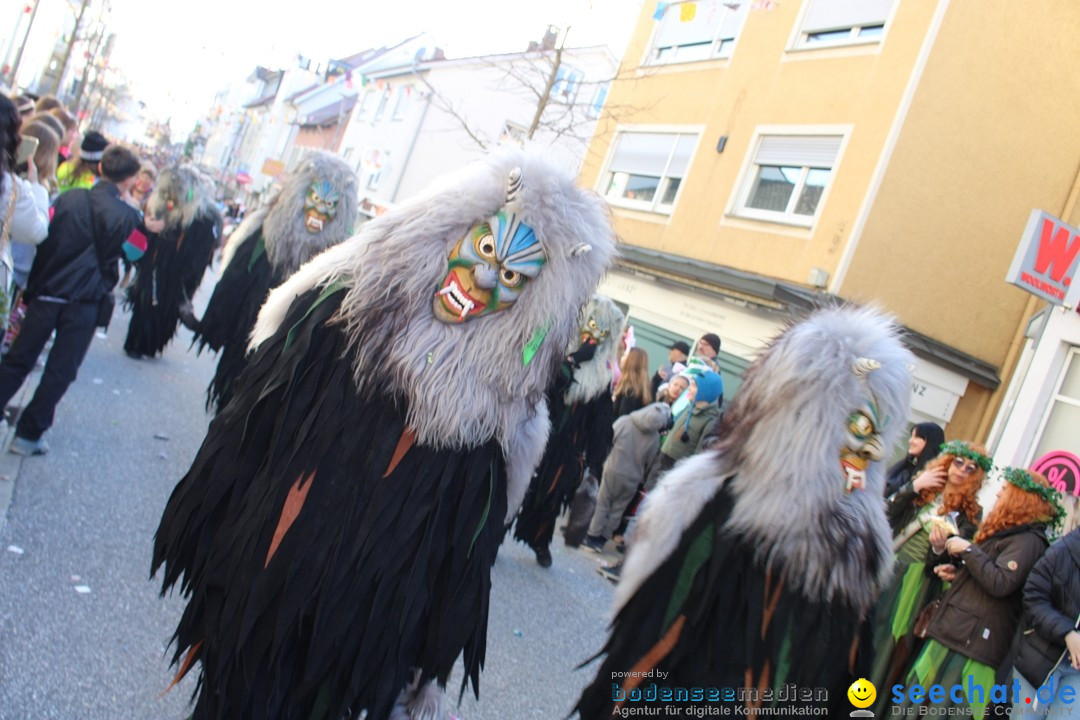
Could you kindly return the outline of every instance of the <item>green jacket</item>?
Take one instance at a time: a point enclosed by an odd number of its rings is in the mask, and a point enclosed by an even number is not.
[[[673,426],[666,436],[661,452],[676,461],[689,456],[701,450],[701,444],[711,428],[720,418],[720,408],[715,402],[703,407],[694,406],[684,409],[674,420]],[[689,426],[687,426],[687,417],[689,413]],[[684,433],[687,438],[683,441]]]

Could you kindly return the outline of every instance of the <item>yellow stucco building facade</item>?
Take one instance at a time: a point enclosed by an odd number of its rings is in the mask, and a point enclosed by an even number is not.
[[[622,260],[600,289],[622,303],[656,366],[668,340],[714,332],[722,337],[728,398],[737,389],[739,372],[788,318],[831,296],[877,304],[898,316],[919,359],[914,376],[912,421],[931,419],[945,425],[948,437],[986,440],[1023,347],[1028,321],[1041,304],[1003,280],[1032,207],[1041,208],[1076,225],[1080,164],[1080,3],[1059,0],[807,0],[658,3],[646,1],[582,170],[582,180],[608,199],[624,246]]]

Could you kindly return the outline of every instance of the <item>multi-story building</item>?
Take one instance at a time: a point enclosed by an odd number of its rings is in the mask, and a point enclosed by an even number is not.
[[[918,360],[913,376],[912,421],[930,419],[945,425],[947,436],[986,440],[1024,347],[1027,322],[1040,305],[1003,280],[1032,207],[1076,223],[1080,142],[1075,119],[1080,113],[1080,49],[1071,37],[1080,25],[1080,5],[1046,0],[1018,3],[999,0],[838,0],[697,2],[645,3],[628,49],[609,101],[637,111],[601,120],[581,177],[609,200],[623,245],[622,259],[601,288],[627,307],[639,341],[657,366],[673,338],[694,339],[707,331],[720,334],[728,398],[737,390],[741,371],[790,316],[830,296],[879,304],[899,317]],[[1072,348],[1050,371],[1058,379]]]
[[[460,168],[502,142],[530,140],[547,148],[557,161],[576,172],[581,167],[598,118],[602,114],[608,84],[616,73],[617,62],[606,46],[556,48],[557,35],[552,28],[543,42],[523,52],[450,59],[416,60],[364,71],[364,87],[340,146],[342,155],[356,164],[361,180],[362,207],[370,216],[425,189],[435,177]]]

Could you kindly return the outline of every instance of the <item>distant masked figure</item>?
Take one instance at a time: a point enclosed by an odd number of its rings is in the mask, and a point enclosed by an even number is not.
[[[162,171],[147,204],[147,215],[166,220],[163,232],[149,236],[147,250],[136,265],[137,275],[127,293],[127,304],[133,313],[123,349],[132,358],[151,357],[160,354],[176,333],[180,316],[180,308],[199,286],[220,238],[222,218],[213,202],[210,181],[192,165],[178,165]]]
[[[195,318],[189,302],[181,311],[181,321],[194,332],[200,351],[207,347],[220,354],[216,371],[207,392],[207,406],[218,411],[230,400],[237,379],[246,364],[247,344],[259,310],[271,289],[278,286],[303,264],[322,251],[343,241],[351,235],[356,217],[358,197],[358,180],[351,168],[337,156],[327,152],[315,151],[306,157],[295,171],[287,177],[281,190],[268,206],[251,214],[228,239],[223,255],[223,270],[201,320]]]
[[[547,395],[552,421],[552,430],[544,456],[530,485],[516,523],[514,537],[533,549],[539,565],[546,568],[552,565],[550,546],[558,516],[568,507],[586,472],[599,480],[604,462],[611,448],[613,437],[614,410],[612,388],[624,316],[611,299],[598,295],[592,298],[585,310],[579,334],[560,368],[555,383]]]

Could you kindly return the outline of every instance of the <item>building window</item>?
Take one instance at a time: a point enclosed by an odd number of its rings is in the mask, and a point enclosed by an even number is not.
[[[393,112],[391,118],[393,120],[402,120],[405,116],[408,110],[411,93],[411,87],[403,86],[398,89],[396,93],[396,99]]]
[[[671,212],[698,140],[697,134],[638,132],[624,132],[618,136],[612,156],[602,179],[602,192],[612,204],[635,209],[666,214]]]
[[[1075,429],[1080,426],[1080,349],[1072,348],[1068,354],[1057,388],[1047,410],[1031,462],[1052,451],[1063,450],[1080,455],[1080,442]]]
[[[600,116],[609,91],[609,83],[604,83],[597,88],[592,101],[587,111],[588,118],[596,118]]]
[[[748,14],[751,3],[747,0],[739,2],[722,2],[718,0],[700,0],[696,2],[673,3],[667,6],[658,22],[646,64],[667,64],[730,57],[733,51],[736,39]]]
[[[829,183],[843,137],[832,135],[762,135],[759,140],[750,171],[747,175],[736,214],[750,218],[810,226],[820,207],[823,195]]]
[[[796,45],[801,48],[830,47],[840,45],[880,42],[894,0],[808,0],[809,4]]]
[[[359,120],[365,120],[371,112],[376,92],[372,90],[366,90],[363,95],[358,106],[356,118]]]
[[[373,117],[372,122],[376,122],[382,118],[385,112],[388,101],[389,93],[386,91],[378,91],[379,98],[378,105]]]
[[[575,100],[583,78],[582,72],[565,65],[561,65],[556,71],[555,80],[551,89],[550,98],[556,102],[572,104]]]

